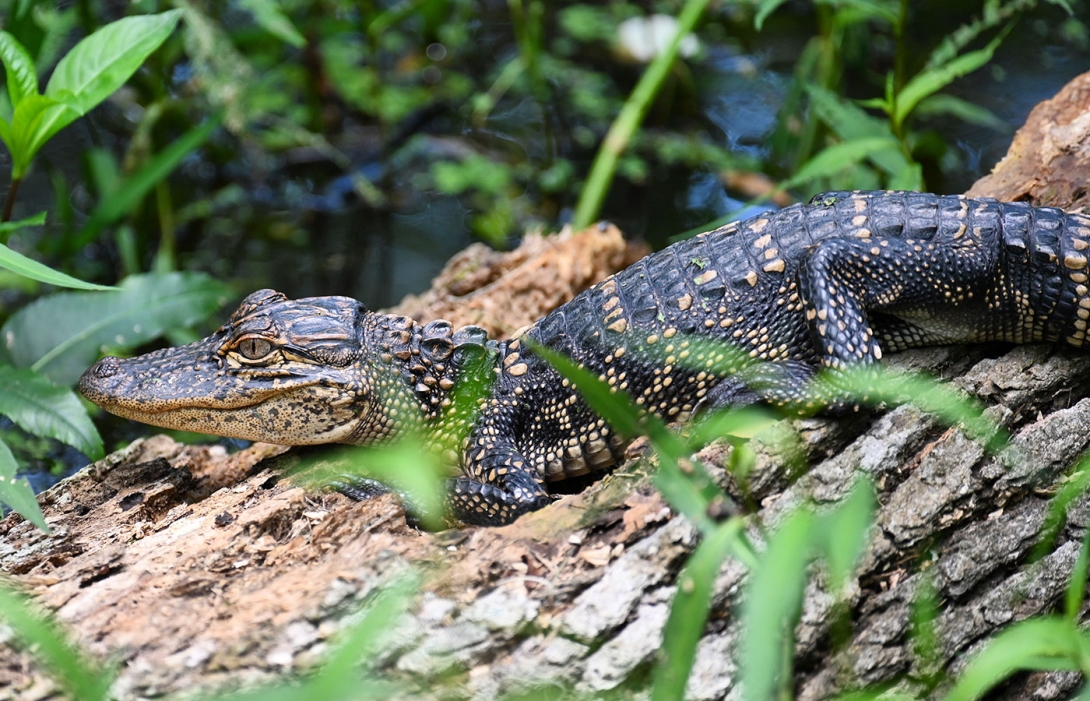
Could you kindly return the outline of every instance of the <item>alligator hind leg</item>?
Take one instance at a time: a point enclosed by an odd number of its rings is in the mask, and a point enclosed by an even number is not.
[[[883,355],[871,316],[899,317],[898,311],[904,310],[920,320],[920,339],[927,335],[930,340],[962,340],[974,324],[979,326],[980,305],[985,287],[994,276],[995,257],[966,239],[960,247],[926,240],[862,237],[830,239],[813,246],[799,264],[798,281],[809,332],[822,366],[831,371],[833,379],[853,369],[874,367]],[[924,327],[932,314],[943,321],[942,333],[928,333]],[[903,330],[898,335],[901,341],[911,341],[910,321],[892,325]]]

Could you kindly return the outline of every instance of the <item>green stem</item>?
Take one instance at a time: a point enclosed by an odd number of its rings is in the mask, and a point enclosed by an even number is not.
[[[156,184],[156,200],[161,234],[160,243],[156,256],[154,268],[157,273],[165,273],[174,271],[176,266],[175,249],[175,230],[172,204],[168,184],[162,180]]]
[[[576,208],[572,227],[578,229],[586,227],[597,217],[616,170],[619,159],[642,121],[678,55],[681,40],[691,32],[705,9],[709,0],[688,0],[678,18],[678,31],[668,48],[651,62],[610,127],[598,152]]]
[[[11,220],[16,196],[23,178],[13,178],[10,185],[6,198],[2,215],[0,221],[7,222]],[[7,234],[0,234],[0,243],[6,243]]]

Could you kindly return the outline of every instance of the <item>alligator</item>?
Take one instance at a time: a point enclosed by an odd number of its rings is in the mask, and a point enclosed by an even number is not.
[[[595,285],[509,340],[489,340],[481,329],[373,312],[347,296],[292,299],[269,289],[250,294],[222,328],[201,341],[128,359],[103,358],[79,380],[84,397],[113,413],[155,425],[289,445],[329,443],[374,444],[423,428],[462,441],[449,458],[454,465],[447,506],[466,524],[498,525],[550,503],[553,482],[610,468],[621,460],[627,443],[544,357],[541,348],[562,353],[617,391],[627,392],[642,410],[674,422],[707,408],[763,403],[799,412],[853,399],[815,392],[809,380],[822,369],[835,376],[875,365],[885,353],[923,345],[992,341],[1085,343],[1090,309],[1088,257],[1090,217],[1017,203],[910,192],[826,192],[810,201],[734,223],[669,246]],[[459,388],[475,382],[484,389],[478,401],[458,402]]]

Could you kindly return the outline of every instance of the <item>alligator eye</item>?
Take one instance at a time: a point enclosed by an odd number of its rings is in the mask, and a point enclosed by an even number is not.
[[[242,339],[238,346],[238,349],[242,356],[250,360],[258,360],[263,358],[269,354],[273,348],[272,344],[266,339],[254,337]]]

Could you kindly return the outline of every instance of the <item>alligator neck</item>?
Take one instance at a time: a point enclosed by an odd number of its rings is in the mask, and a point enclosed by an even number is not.
[[[474,421],[479,399],[489,393],[500,348],[497,342],[489,340],[485,331],[476,325],[455,329],[449,321],[441,320],[420,324],[406,316],[370,313],[361,326],[361,347],[369,349],[371,373],[373,405],[369,419],[359,425],[350,442],[360,444],[370,444],[412,431],[447,432],[468,431]]]

